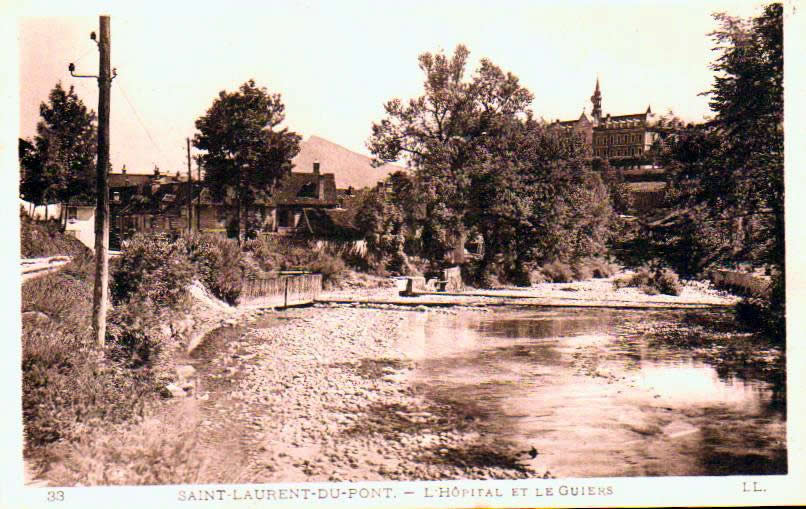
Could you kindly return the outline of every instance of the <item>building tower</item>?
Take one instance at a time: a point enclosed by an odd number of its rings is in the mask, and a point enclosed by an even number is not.
[[[592,115],[596,124],[598,124],[601,119],[602,114],[601,103],[601,95],[599,81],[598,76],[596,82],[595,90],[593,94],[590,98],[593,106],[592,111]]]

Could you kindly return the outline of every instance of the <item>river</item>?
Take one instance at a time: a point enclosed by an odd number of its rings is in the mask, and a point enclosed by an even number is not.
[[[406,324],[405,354],[416,361],[412,379],[416,392],[430,399],[466,408],[478,432],[498,448],[520,456],[531,469],[561,477],[783,474],[787,473],[785,408],[767,381],[749,376],[740,376],[689,349],[668,347],[635,334],[633,325],[664,320],[683,312],[622,310],[508,310],[483,313],[462,310],[456,314],[412,313]]]

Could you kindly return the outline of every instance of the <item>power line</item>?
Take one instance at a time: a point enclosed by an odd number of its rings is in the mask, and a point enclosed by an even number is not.
[[[119,86],[122,93],[126,101],[129,105],[132,111],[143,129],[151,142],[154,146],[159,152],[163,159],[165,159],[165,155],[160,147],[151,135],[148,129],[134,106],[130,100],[123,87],[119,79]]]
[[[86,51],[86,52],[76,59],[75,59],[72,61],[74,64],[79,62],[85,57],[89,54],[95,51],[98,48],[92,47],[91,48]]]

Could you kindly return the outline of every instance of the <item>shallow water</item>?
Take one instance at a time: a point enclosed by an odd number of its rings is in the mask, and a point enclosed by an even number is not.
[[[405,351],[417,362],[413,378],[418,391],[431,400],[473,410],[475,430],[538,472],[549,471],[557,477],[786,474],[785,416],[773,400],[772,388],[766,381],[719,375],[715,367],[698,359],[691,351],[650,346],[646,340],[621,334],[632,323],[660,319],[658,312],[611,310],[565,310],[543,311],[461,312],[457,314],[415,313],[406,324],[408,335]],[[524,452],[533,447],[538,453],[534,459]]]

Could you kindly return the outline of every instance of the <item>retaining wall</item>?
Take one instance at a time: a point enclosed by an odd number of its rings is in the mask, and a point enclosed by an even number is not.
[[[724,288],[750,295],[768,293],[770,285],[770,278],[766,276],[761,276],[753,273],[715,269],[710,271],[709,276],[714,285],[720,288]]]

